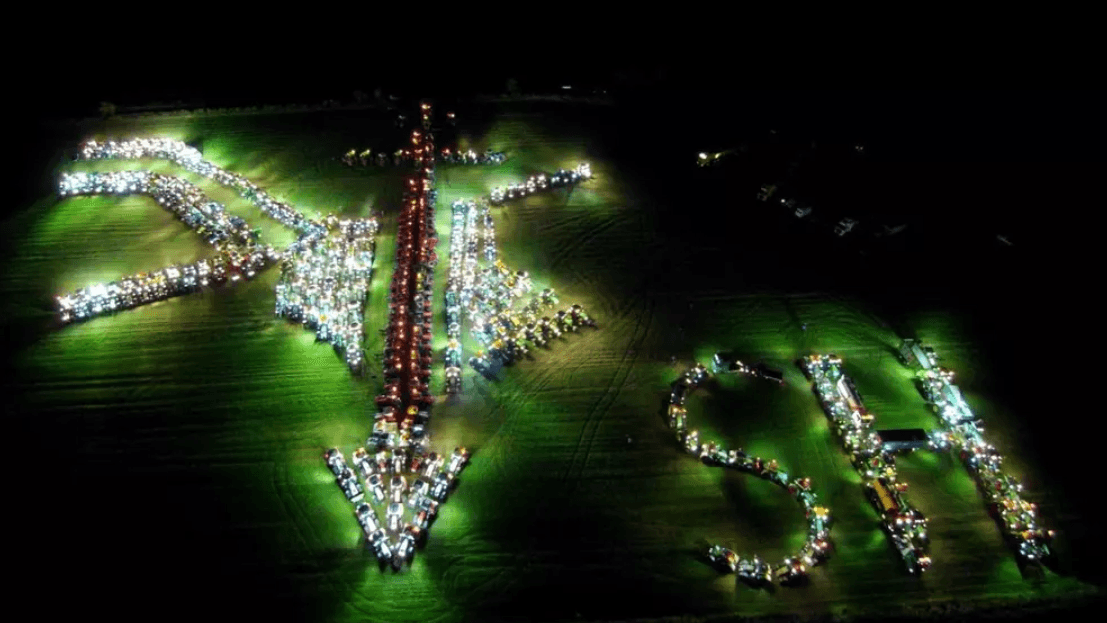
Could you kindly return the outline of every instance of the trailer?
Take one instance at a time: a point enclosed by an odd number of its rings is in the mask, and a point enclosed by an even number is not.
[[[925,429],[886,429],[875,431],[881,447],[884,452],[898,452],[929,448],[931,444],[931,437]]]
[[[886,482],[884,478],[878,478],[868,483],[868,491],[870,500],[883,517],[900,512],[900,506],[895,496]]]
[[[782,385],[784,384],[784,374],[782,370],[770,367],[763,363],[759,363],[751,369],[754,376],[772,381]]]
[[[864,410],[863,401],[853,382],[849,377],[843,375],[838,378],[836,386],[839,395],[847,404],[851,412],[859,413]]]
[[[716,352],[713,357],[712,362],[712,371],[716,373],[747,373],[747,367],[732,354],[723,352]]]

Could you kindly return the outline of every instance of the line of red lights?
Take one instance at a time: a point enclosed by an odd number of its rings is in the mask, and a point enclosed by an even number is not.
[[[431,329],[432,317],[431,282],[437,241],[433,232],[434,207],[433,194],[435,150],[430,130],[430,104],[422,103],[421,108],[423,130],[413,129],[411,139],[415,172],[406,179],[396,241],[397,247],[395,268],[390,289],[390,315],[386,338],[384,365],[385,387],[377,402],[388,421],[398,422],[401,429],[409,428],[417,413],[428,408],[434,402],[429,390],[430,368],[432,361]]]

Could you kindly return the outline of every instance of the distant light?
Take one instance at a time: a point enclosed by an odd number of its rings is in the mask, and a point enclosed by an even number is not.
[[[561,89],[566,90],[570,90],[571,88],[571,86],[567,85],[565,85],[561,87],[563,88]]]
[[[707,159],[707,154],[705,153],[700,153],[699,156],[700,159]]]

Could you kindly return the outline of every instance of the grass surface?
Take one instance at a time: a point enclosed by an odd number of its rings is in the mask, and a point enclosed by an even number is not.
[[[900,461],[912,501],[930,518],[934,567],[923,580],[907,576],[882,533],[852,469],[793,360],[809,351],[838,353],[881,427],[931,427],[937,424],[894,356],[896,334],[867,304],[803,281],[812,269],[784,263],[772,280],[755,267],[770,228],[745,227],[709,232],[683,225],[677,200],[661,191],[656,163],[621,164],[631,147],[604,137],[602,120],[500,111],[460,135],[459,146],[505,150],[511,159],[502,167],[441,167],[438,178],[439,290],[445,288],[450,203],[534,173],[591,162],[595,180],[494,208],[501,258],[592,314],[600,327],[567,334],[489,381],[465,371],[463,397],[435,407],[431,437],[439,448],[467,445],[474,455],[409,572],[380,572],[321,456],[325,447],[361,444],[369,430],[380,378],[353,379],[332,349],[272,315],[276,268],[247,284],[172,300],[60,330],[47,329],[49,297],[60,291],[205,255],[203,243],[147,198],[40,200],[15,220],[26,231],[12,250],[0,284],[11,324],[21,334],[11,351],[16,415],[54,456],[64,457],[61,477],[71,484],[88,538],[60,548],[52,561],[83,577],[109,577],[77,588],[83,608],[140,616],[147,601],[189,612],[277,613],[284,619],[393,621],[623,619],[692,615],[822,612],[966,600],[1078,594],[1089,587],[1072,577],[1023,578],[964,469],[947,457],[921,453]],[[367,353],[374,370],[386,316],[384,293],[391,271],[400,174],[389,170],[349,171],[330,159],[388,132],[381,122],[305,115],[115,120],[81,130],[87,135],[157,134],[202,142],[206,159],[249,178],[311,215],[384,213],[367,319]],[[661,414],[669,383],[689,364],[724,349],[786,369],[786,387],[730,376],[713,381],[689,400],[690,425],[710,439],[779,461],[791,474],[808,476],[835,517],[833,558],[814,572],[811,587],[757,592],[711,570],[699,556],[710,541],[775,559],[802,544],[804,521],[799,505],[766,481],[701,465],[679,449]],[[953,315],[920,313],[906,321],[959,372],[970,404],[987,414],[989,436],[1031,484],[1044,481],[1040,466],[1021,456],[1018,418],[986,394],[988,370],[966,329]],[[278,243],[282,232],[223,188],[188,178]],[[1061,504],[1044,486],[1031,491],[1048,518]],[[99,163],[70,169],[140,168],[139,163]],[[121,581],[137,596],[124,599],[104,588]],[[442,318],[435,317],[436,346],[445,346]],[[443,386],[439,364],[432,387]]]

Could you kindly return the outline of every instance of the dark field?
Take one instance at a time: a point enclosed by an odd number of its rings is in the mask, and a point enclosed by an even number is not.
[[[502,259],[590,312],[600,328],[567,335],[488,381],[465,370],[464,396],[434,409],[431,436],[438,448],[466,445],[474,455],[411,568],[400,574],[379,571],[345,499],[321,460],[324,448],[360,446],[370,430],[379,378],[352,379],[339,357],[310,333],[272,316],[275,268],[243,286],[175,299],[62,329],[51,326],[53,294],[208,253],[200,239],[147,198],[52,198],[60,151],[91,135],[161,135],[202,142],[205,159],[245,176],[312,216],[384,212],[366,328],[369,363],[380,350],[401,172],[387,169],[349,170],[335,161],[347,148],[383,145],[394,133],[389,122],[354,113],[119,119],[59,130],[39,156],[41,182],[8,219],[0,294],[9,342],[8,416],[23,454],[12,504],[27,531],[13,535],[31,573],[78,611],[125,618],[174,616],[284,620],[623,620],[686,616],[921,612],[940,603],[979,606],[1099,594],[1102,575],[1087,554],[1098,539],[1082,472],[1098,439],[1098,394],[1078,386],[1059,399],[1060,378],[1042,369],[1074,359],[1082,314],[1060,314],[1049,278],[1026,279],[1042,259],[1031,243],[1009,248],[995,243],[994,219],[1026,231],[1010,210],[965,208],[981,190],[1020,179],[1017,165],[944,165],[930,161],[838,166],[832,156],[805,180],[833,179],[842,188],[807,181],[817,203],[875,225],[929,214],[901,243],[869,245],[866,253],[754,200],[758,184],[775,179],[795,150],[784,138],[773,146],[761,127],[733,128],[733,141],[748,140],[751,151],[712,171],[693,166],[707,120],[667,130],[647,112],[533,106],[461,110],[459,146],[506,151],[504,166],[439,168],[439,290],[445,287],[450,203],[534,173],[591,162],[595,180],[493,209]],[[1013,473],[1021,475],[1047,523],[1061,531],[1057,570],[1021,572],[965,470],[949,457],[920,453],[900,462],[910,499],[931,519],[933,569],[921,580],[907,575],[880,529],[859,482],[793,360],[810,351],[841,354],[880,427],[931,427],[937,423],[895,357],[898,336],[919,336],[943,354]],[[768,482],[701,465],[679,450],[662,417],[668,383],[689,365],[724,349],[786,369],[785,388],[742,378],[719,378],[689,399],[690,422],[704,436],[778,461],[792,474],[808,476],[835,518],[833,555],[805,588],[757,591],[715,572],[700,556],[710,542],[775,559],[803,542],[802,508]],[[183,175],[282,245],[292,237],[231,192],[161,162],[153,169]],[[849,174],[896,195],[847,197]],[[1079,413],[1086,434],[1061,431],[1048,413]],[[81,163],[81,169],[147,168],[146,162]],[[961,184],[938,193],[926,181],[954,176]],[[446,343],[439,314],[435,346]]]

